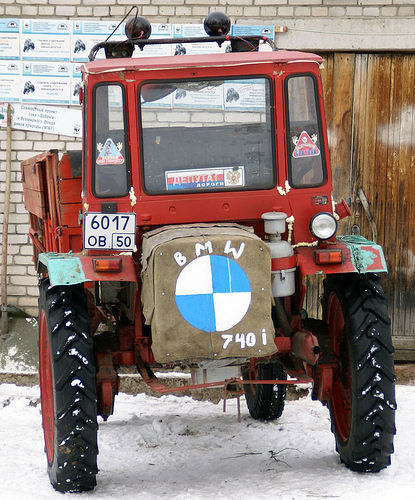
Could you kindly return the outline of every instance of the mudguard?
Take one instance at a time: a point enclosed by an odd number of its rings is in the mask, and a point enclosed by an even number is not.
[[[38,265],[38,272],[41,265],[46,266],[51,286],[68,285],[73,285],[86,282],[105,281],[114,281],[137,282],[137,278],[134,263],[131,255],[117,255],[116,257],[122,259],[121,272],[95,272],[93,264],[93,260],[99,258],[109,258],[112,256],[88,256],[80,254],[47,252],[39,254]]]
[[[330,244],[327,248],[331,250],[340,249],[342,253],[342,262],[338,264],[316,264],[315,253],[319,248],[311,245],[309,246],[299,247],[295,248],[296,264],[300,269],[301,275],[322,274],[347,273],[374,273],[387,272],[387,267],[385,257],[381,246],[358,235],[337,236],[335,244]]]

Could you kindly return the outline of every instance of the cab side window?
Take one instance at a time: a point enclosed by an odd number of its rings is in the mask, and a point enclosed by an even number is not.
[[[311,75],[300,75],[287,78],[285,86],[287,105],[287,140],[289,176],[289,181],[292,186],[297,188],[318,186],[324,183],[326,178],[321,132],[321,126],[317,103],[317,91],[315,78]]]
[[[96,86],[94,93],[94,150],[93,187],[94,195],[98,197],[116,197],[128,195],[129,186],[128,143],[126,134],[124,92],[122,86],[110,84]]]

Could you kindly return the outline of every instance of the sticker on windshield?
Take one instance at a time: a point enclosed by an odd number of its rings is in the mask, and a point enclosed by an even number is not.
[[[96,164],[101,165],[119,165],[124,164],[124,158],[121,153],[122,147],[122,143],[115,144],[111,138],[108,138],[103,145],[100,143],[97,144],[97,148],[100,152],[98,157],[96,160]]]
[[[317,140],[317,136],[315,133],[311,137],[306,131],[302,131],[299,138],[295,137],[292,138],[293,142],[295,145],[292,155],[294,158],[298,158],[314,156],[320,156],[320,151],[316,144]]]
[[[245,186],[244,167],[242,166],[237,167],[233,167],[193,170],[183,170],[167,171],[165,174],[167,190],[186,190],[209,189]]]

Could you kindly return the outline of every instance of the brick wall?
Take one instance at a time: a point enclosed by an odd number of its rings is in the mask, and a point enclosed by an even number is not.
[[[284,25],[288,26],[288,32],[278,35],[277,44],[282,47],[321,50],[380,49],[415,49],[415,34],[413,28],[415,21],[415,0],[139,0],[139,14],[147,17],[153,22],[186,23],[200,23],[211,10],[222,10],[230,16],[233,23]],[[9,303],[18,306],[30,314],[37,315],[37,280],[31,259],[32,251],[28,235],[28,218],[23,205],[22,188],[20,181],[20,161],[50,148],[65,149],[81,149],[80,141],[61,136],[12,130],[12,166],[11,209],[8,241],[9,267],[8,287]],[[129,0],[0,0],[0,17],[36,17],[121,19],[134,3]],[[2,230],[4,194],[6,133],[5,129],[0,129],[0,242]]]
[[[414,16],[415,0],[139,0],[138,7],[141,15],[151,17],[152,21],[198,23],[211,10],[222,10],[232,17],[233,21],[239,23],[269,21],[277,19],[295,19],[312,17],[323,18],[331,17],[335,18],[350,17],[354,18],[401,17]],[[113,17],[122,17],[134,3],[128,0],[0,0],[0,16],[51,17],[98,17],[102,18]]]

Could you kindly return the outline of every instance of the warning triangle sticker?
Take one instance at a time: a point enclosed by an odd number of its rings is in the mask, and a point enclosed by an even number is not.
[[[120,151],[111,138],[108,138],[105,143],[103,147],[101,148],[100,153],[96,161],[97,165],[118,165],[123,164],[125,160]]]
[[[293,158],[300,158],[304,157],[317,156],[321,154],[319,149],[306,131],[303,131],[300,135],[292,154]]]

